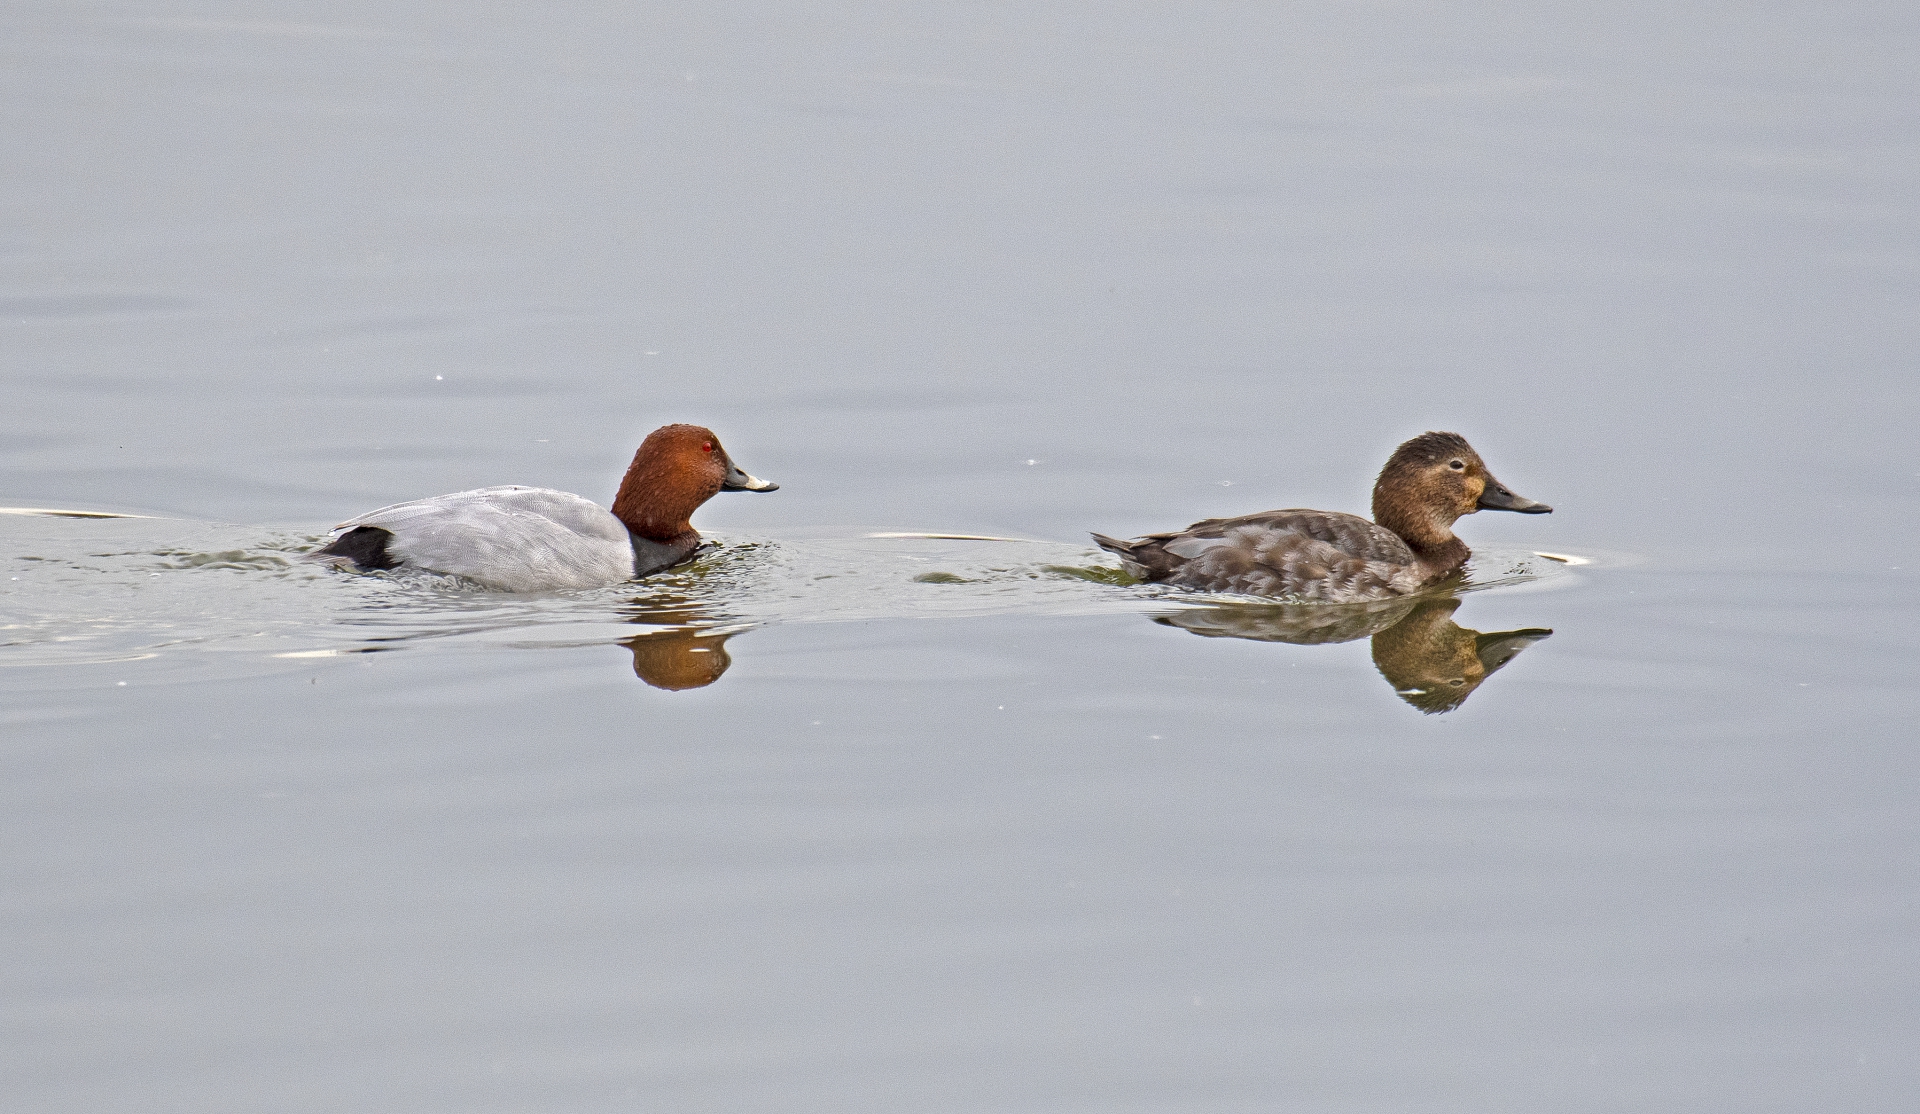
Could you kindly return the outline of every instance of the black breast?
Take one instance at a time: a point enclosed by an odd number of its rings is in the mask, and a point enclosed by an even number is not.
[[[677,538],[664,542],[643,537],[629,530],[629,536],[635,555],[635,577],[642,577],[688,561],[697,550],[701,540],[698,534],[690,531]]]

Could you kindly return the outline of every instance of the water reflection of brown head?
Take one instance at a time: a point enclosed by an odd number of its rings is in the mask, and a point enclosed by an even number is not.
[[[1208,637],[1225,637],[1306,645],[1341,643],[1371,636],[1373,662],[1403,700],[1429,714],[1454,710],[1483,681],[1530,645],[1551,635],[1550,629],[1528,629],[1484,634],[1458,626],[1450,618],[1462,601],[1453,597],[1416,597],[1363,605],[1287,605],[1196,608],[1156,617],[1154,621]]]
[[[622,643],[632,651],[634,674],[654,688],[676,691],[707,686],[718,680],[732,662],[723,644],[736,632],[721,632],[684,628],[664,628],[626,640]]]
[[[1483,681],[1518,655],[1521,651],[1553,634],[1548,628],[1483,633],[1461,627],[1450,618],[1461,602],[1456,598],[1426,599],[1400,622],[1375,634],[1370,645],[1375,666],[1405,701],[1428,715],[1457,709]]]

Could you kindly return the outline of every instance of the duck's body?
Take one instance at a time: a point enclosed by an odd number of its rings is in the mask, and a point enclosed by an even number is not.
[[[510,591],[590,588],[631,579],[683,561],[693,547],[666,547],[635,537],[619,519],[585,497],[550,489],[515,486],[496,486],[396,504],[351,519],[336,528],[347,531],[325,551],[330,556],[351,558],[362,569],[410,567],[463,576],[494,588]],[[645,543],[668,559],[643,567],[636,543]]]
[[[1306,602],[1355,602],[1385,599],[1417,591],[1432,578],[1402,538],[1360,517],[1344,513],[1296,509],[1197,522],[1183,531],[1149,535],[1131,543],[1095,535],[1096,542],[1120,555],[1131,573],[1142,578],[1206,591],[1293,598]]]
[[[1120,556],[1128,571],[1140,578],[1204,591],[1258,595],[1302,602],[1351,603],[1383,600],[1418,592],[1460,571],[1471,551],[1450,529],[1456,518],[1483,508],[1547,514],[1552,508],[1517,496],[1494,479],[1465,440],[1451,433],[1428,433],[1400,445],[1382,472],[1374,488],[1374,523],[1351,514],[1303,509],[1281,510],[1233,518],[1204,520],[1183,530],[1122,541],[1094,533],[1095,542]]]
[[[371,570],[407,567],[461,576],[496,589],[518,591],[592,588],[622,582],[682,563],[693,555],[702,541],[689,522],[691,511],[720,490],[772,491],[778,486],[752,477],[734,465],[712,433],[702,427],[677,425],[656,430],[639,449],[610,511],[581,496],[550,489],[510,485],[471,490],[390,505],[349,520],[334,528],[342,533],[311,558],[337,566]]]

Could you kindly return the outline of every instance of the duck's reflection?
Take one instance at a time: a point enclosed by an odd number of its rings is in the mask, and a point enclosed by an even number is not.
[[[628,639],[621,642],[632,651],[634,673],[639,679],[656,688],[673,691],[704,687],[718,680],[732,662],[723,644],[736,632],[719,633],[688,628],[665,628],[660,630]]]
[[[653,629],[620,642],[631,651],[634,675],[652,687],[673,691],[705,687],[717,681],[732,664],[724,643],[742,631],[738,627],[726,628],[716,625],[722,621],[682,599],[666,600],[634,601],[643,608],[628,621]]]
[[[1529,646],[1553,634],[1546,628],[1483,633],[1458,626],[1451,617],[1462,601],[1454,597],[1421,597],[1366,605],[1291,605],[1198,608],[1155,617],[1155,621],[1209,637],[1228,637],[1306,645],[1338,643],[1371,636],[1371,652],[1376,667],[1401,698],[1426,714],[1442,713],[1458,708],[1479,685]]]

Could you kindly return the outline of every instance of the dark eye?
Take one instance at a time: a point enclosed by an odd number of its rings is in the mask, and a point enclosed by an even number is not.
[[[1457,459],[1449,461],[1448,467],[1453,470],[1458,471],[1463,471],[1466,467],[1464,461]]]
[[[703,443],[703,452],[711,453],[714,449],[714,445],[711,441]]]

